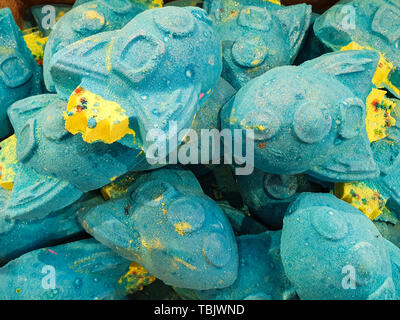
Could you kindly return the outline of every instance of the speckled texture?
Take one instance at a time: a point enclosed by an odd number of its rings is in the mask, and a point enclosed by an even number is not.
[[[7,218],[5,209],[11,193],[0,187],[0,240],[1,244],[0,249],[0,265],[8,261],[28,252],[42,247],[56,244],[60,241],[65,241],[79,235],[84,234],[83,229],[78,222],[75,215],[78,210],[84,210],[101,202],[101,198],[93,195],[88,195],[81,200],[62,210],[49,214],[44,218],[31,221],[25,221]]]
[[[117,121],[109,123],[111,127],[128,125],[116,138],[108,140],[98,139],[110,143],[117,141],[134,149],[147,151],[150,146],[164,147],[164,141],[160,141],[161,137],[176,122],[178,132],[190,127],[197,111],[205,102],[220,76],[222,65],[220,53],[221,47],[212,28],[212,23],[202,9],[193,7],[168,7],[148,10],[137,16],[119,32],[107,32],[87,38],[82,43],[75,43],[58,52],[52,59],[50,68],[59,98],[68,99],[73,92],[75,97],[82,89],[111,103],[122,111]],[[101,129],[99,121],[95,130],[87,130],[85,121],[78,117],[85,114],[79,106],[69,105],[66,121],[67,127],[73,134],[84,131],[83,140],[89,134]],[[149,141],[145,138],[151,129],[158,130],[155,141]],[[76,118],[85,128],[78,128],[73,124]],[[177,147],[167,145],[167,155]],[[88,142],[97,140],[92,137]],[[171,140],[167,134],[167,141]]]
[[[372,88],[372,79],[377,67],[380,55],[370,50],[333,53],[309,61],[298,67],[288,66],[275,68],[249,82],[245,87],[241,88],[233,99],[225,105],[221,112],[222,128],[237,129],[253,129],[255,146],[254,158],[254,166],[263,171],[276,174],[296,174],[305,172],[321,180],[328,181],[351,181],[378,177],[379,169],[373,158],[365,126],[365,101]]]
[[[396,69],[390,72],[389,79],[392,83],[394,87],[383,86],[388,88],[394,94],[400,97],[400,74],[399,70],[400,64],[400,3],[396,0],[355,0],[351,1],[342,1],[328,10],[315,21],[314,28],[315,34],[324,44],[333,50],[340,50],[345,46],[353,42],[361,46],[366,47],[384,54],[387,59],[395,65]],[[351,21],[355,21],[354,28],[347,27]],[[349,15],[354,12],[354,17]]]
[[[237,237],[239,252],[239,270],[237,279],[233,285],[229,287],[221,289],[204,291],[175,288],[178,294],[187,299],[216,300],[281,300],[296,299],[296,292],[284,273],[280,255],[280,243],[281,231],[275,232],[267,232],[255,235],[245,235]]]
[[[126,288],[119,286],[118,282],[129,270],[130,262],[122,258],[100,243],[92,239],[90,240],[83,240],[53,247],[40,249],[28,253],[0,268],[0,295],[2,299],[9,300],[104,300],[123,299],[126,295]],[[48,289],[42,285],[43,278],[50,275],[49,270],[42,273],[43,268],[47,266],[54,266],[56,289]]]
[[[17,150],[19,162],[27,169],[35,170],[40,177],[54,182],[79,192],[85,192],[100,188],[110,182],[112,178],[122,175],[145,160],[144,155],[137,150],[126,147],[118,143],[110,144],[99,143],[89,144],[85,142],[78,135],[74,136],[66,131],[63,116],[66,104],[55,95],[48,94],[31,97],[14,104],[9,110],[9,115],[17,136]],[[74,194],[69,192],[65,196],[70,198]],[[57,192],[54,188],[51,192]],[[36,191],[40,193],[40,189]]]
[[[185,288],[202,290],[227,287],[232,284],[237,277],[238,263],[238,256],[237,247],[232,228],[219,206],[202,192],[201,188],[194,176],[191,172],[177,169],[161,169],[138,177],[120,197],[117,192],[116,199],[111,195],[111,200],[83,214],[78,214],[79,220],[86,231],[127,259],[135,261],[141,264],[155,276],[168,285]]]
[[[145,3],[145,1],[115,0],[96,0],[92,1],[88,1],[77,6],[63,16],[56,24],[51,33],[45,49],[44,62],[44,78],[47,89],[51,92],[55,92],[54,84],[50,70],[50,62],[55,53],[61,50],[67,46],[75,42],[95,34],[108,31],[119,30],[138,14],[151,7],[151,3]]]
[[[41,71],[37,65],[31,53],[25,43],[22,33],[14,21],[11,11],[7,8],[0,9],[0,139],[3,139],[12,133],[12,129],[7,116],[7,108],[14,102],[29,96],[41,93],[42,89],[41,78]]]
[[[295,287],[297,293],[301,299],[373,299],[397,299],[395,284],[398,285],[398,268],[392,268],[392,262],[398,265],[398,259],[391,261],[391,256],[398,256],[400,250],[392,244],[391,253],[388,249],[387,240],[384,239],[371,221],[359,211],[347,203],[327,194],[320,194],[302,193],[289,208],[284,219],[281,242],[281,255],[286,274]],[[346,289],[343,285],[343,280],[348,273],[346,267],[354,268],[355,274],[355,289]]]
[[[268,1],[240,0],[236,1],[228,0],[215,0],[206,2],[209,15],[214,22],[215,28],[222,42],[224,67],[222,76],[237,89],[243,86],[251,79],[261,75],[274,67],[292,64],[301,46],[310,23],[311,15],[311,7],[304,4],[287,7],[281,6]]]

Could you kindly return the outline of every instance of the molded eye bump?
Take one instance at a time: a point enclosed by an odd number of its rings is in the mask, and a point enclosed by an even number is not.
[[[371,27],[373,31],[383,36],[387,39],[392,43],[396,43],[396,40],[400,39],[400,9],[397,8],[391,5],[387,4],[382,6],[378,9],[376,13]]]
[[[77,32],[85,35],[89,32],[94,34],[100,32],[104,27],[106,23],[106,19],[103,14],[95,10],[89,10],[82,13],[82,23],[77,23],[72,25],[73,30]]]
[[[130,197],[133,202],[139,204],[153,206],[157,206],[161,203],[168,200],[162,200],[167,197],[169,201],[170,200],[178,196],[178,192],[173,186],[168,183],[162,181],[156,180],[150,180],[142,185],[135,191],[131,193]]]
[[[297,110],[294,116],[293,128],[296,135],[300,140],[306,143],[311,144],[319,142],[325,138],[329,133],[331,129],[332,125],[332,119],[330,114],[330,110],[325,106],[321,106],[318,102],[314,101],[312,102],[308,102],[300,106]]]
[[[276,135],[279,130],[281,125],[280,121],[275,114],[271,111],[267,110],[268,111],[258,111],[260,112],[255,111],[249,112],[245,117],[240,123],[243,129],[250,130],[254,130],[254,140],[259,141],[263,141],[268,140],[272,138]]]
[[[164,43],[158,39],[144,31],[141,31],[128,39],[122,37],[116,41],[126,41],[121,46],[122,50],[114,50],[112,62],[113,67],[112,70],[125,77],[130,81],[137,83],[142,81],[145,77],[155,71],[160,64],[162,58],[166,51],[166,48]],[[117,43],[114,47],[118,47]]]
[[[24,84],[30,80],[33,74],[31,69],[29,65],[27,65],[25,61],[19,57],[15,53],[10,55],[4,56],[0,59],[0,77],[4,82],[5,85],[10,88],[15,88],[20,86]]]
[[[166,7],[161,10],[154,17],[154,22],[159,29],[164,32],[173,36],[182,37],[189,36],[194,31],[195,25],[195,21],[193,15],[186,10],[182,8],[172,7]]]
[[[321,236],[327,240],[334,241],[339,240],[345,237],[348,233],[348,227],[346,221],[341,212],[326,206],[319,206],[310,208],[311,221],[311,225],[316,232]]]
[[[263,63],[267,55],[268,51],[267,45],[265,43],[260,37],[251,37],[253,38],[245,37],[241,37],[233,44],[232,49],[232,56],[235,62],[239,65],[245,67],[255,67]]]
[[[266,9],[252,6],[250,6],[241,10],[238,21],[238,24],[242,26],[262,31],[268,31],[270,27],[272,20],[270,13]]]
[[[284,175],[266,174],[264,178],[264,190],[271,196],[276,199],[287,199],[291,197],[296,193],[299,186],[298,180],[297,176],[293,175]]]
[[[340,136],[346,139],[351,139],[359,135],[361,131],[365,124],[365,114],[364,105],[360,99],[356,98],[350,98],[339,104],[340,116],[338,120],[340,124],[339,127],[339,132]]]
[[[190,233],[200,229],[202,226],[206,218],[206,213],[200,199],[192,197],[181,197],[168,205],[167,216],[168,214],[168,220],[178,233]]]
[[[17,152],[18,157],[19,161],[24,162],[28,161],[33,154],[37,146],[37,143],[35,135],[36,123],[36,119],[29,119],[18,135]]]
[[[224,267],[230,260],[232,256],[231,244],[227,238],[223,235],[219,233],[213,233],[204,238],[203,243],[203,254],[206,260],[209,264],[214,266],[218,268]]]

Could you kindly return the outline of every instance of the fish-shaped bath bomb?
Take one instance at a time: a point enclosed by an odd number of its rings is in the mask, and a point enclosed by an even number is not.
[[[155,279],[140,265],[131,263],[113,252],[105,246],[93,239],[87,239],[51,247],[42,248],[28,253],[10,262],[0,269],[0,299],[5,300],[115,300],[124,299],[127,294],[140,290],[146,285],[152,283]]]
[[[303,4],[285,7],[269,1],[240,0],[236,1],[224,0],[214,0],[205,3],[205,7],[214,23],[215,29],[222,42],[224,66],[222,76],[237,90],[250,80],[277,66],[290,65],[296,57],[310,25],[311,15],[311,6]]]
[[[301,299],[355,300],[376,299],[390,300],[397,299],[399,270],[398,266],[400,249],[393,245],[389,245],[387,240],[383,238],[372,222],[363,213],[344,201],[338,199],[330,194],[302,193],[289,208],[284,219],[281,242],[281,255],[285,273],[295,288],[297,293]]]
[[[78,215],[78,219],[87,232],[125,258],[138,263],[167,285],[191,289],[207,290],[230,286],[236,280],[238,268],[238,254],[236,240],[231,226],[218,204],[205,195],[195,177],[190,171],[170,168],[157,170],[145,174],[123,177],[103,190],[110,200],[103,205]]]
[[[149,1],[113,0],[93,0],[77,5],[61,17],[53,27],[46,45],[44,57],[44,78],[47,89],[51,92],[55,92],[54,83],[50,72],[51,60],[55,53],[75,42],[98,33],[109,31],[118,30],[122,28],[138,14],[148,9],[159,5]],[[49,23],[44,16],[43,21]]]
[[[400,97],[400,4],[399,0],[354,0],[352,1],[341,1],[337,4],[328,10],[317,19],[314,25],[314,31],[316,36],[329,48],[334,51],[343,50],[348,50],[367,49],[379,52],[381,58],[379,71],[374,78],[374,84],[379,88],[385,88],[391,91],[395,96]]]
[[[84,234],[84,230],[78,222],[76,218],[76,212],[80,210],[84,210],[89,206],[93,206],[97,204],[101,198],[92,194],[88,194],[81,200],[57,212],[50,213],[45,217],[41,219],[27,220],[21,220],[10,218],[6,216],[7,210],[6,210],[9,200],[11,192],[5,189],[0,187],[0,265],[1,265],[27,252],[41,248],[45,246],[55,245],[61,242]]]
[[[21,31],[15,23],[11,12],[9,8],[4,8],[0,10],[0,140],[12,134],[12,129],[7,114],[7,108],[14,102],[29,96],[42,93],[42,80],[41,72],[25,42]]]
[[[350,51],[327,54],[298,66],[287,66],[275,68],[249,82],[224,107],[221,112],[222,127],[232,130],[247,130],[245,142],[254,140],[254,167],[269,173],[282,175],[306,173],[320,180],[333,182],[362,180],[379,176],[379,169],[374,160],[366,129],[366,101],[373,87],[372,79],[376,71],[380,55],[374,51],[364,50],[362,51]],[[241,156],[239,148],[234,148],[233,153],[235,158]],[[246,148],[244,141],[241,147]]]
[[[57,211],[75,202],[86,192],[100,188],[109,183],[117,177],[124,174],[145,160],[143,155],[137,150],[129,148],[118,143],[112,144],[99,143],[89,144],[83,141],[80,136],[75,136],[65,130],[65,122],[62,116],[67,103],[53,94],[35,96],[21,100],[11,106],[9,110],[9,115],[15,131],[15,139],[4,152],[7,156],[15,159],[6,162],[16,162],[15,167],[10,170],[6,165],[4,173],[15,171],[11,199],[7,210],[9,216],[28,219],[42,218],[51,212]],[[15,152],[8,151],[14,145]],[[5,186],[10,185],[8,181],[4,181]]]

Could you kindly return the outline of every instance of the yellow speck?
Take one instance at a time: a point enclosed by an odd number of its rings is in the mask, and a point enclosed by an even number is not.
[[[108,72],[110,72],[112,68],[111,59],[111,55],[114,43],[114,39],[112,39],[109,43],[107,47],[106,58],[106,67]]]
[[[156,238],[158,239],[154,239],[148,240],[142,239],[141,242],[143,246],[144,247],[148,250],[157,249],[162,249],[163,247],[161,242],[160,239]]]
[[[175,224],[174,223],[175,229],[175,233],[176,231],[179,235],[183,236],[186,232],[191,230],[192,228],[192,227],[189,223],[185,222],[180,222]]]
[[[181,259],[175,256],[174,258],[174,262],[175,261],[182,264],[186,267],[193,271],[197,269],[196,267]]]
[[[99,20],[99,21],[102,26],[105,22],[105,20],[103,16],[96,11],[94,10],[87,10],[85,14],[86,18],[92,20]]]

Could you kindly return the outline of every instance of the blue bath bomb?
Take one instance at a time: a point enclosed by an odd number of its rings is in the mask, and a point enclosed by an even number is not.
[[[0,298],[7,300],[102,300],[124,299],[127,290],[120,287],[118,282],[129,270],[130,262],[122,258],[100,243],[92,239],[73,242],[55,247],[45,248],[30,252],[0,268]],[[55,289],[51,288],[54,283]]]
[[[69,206],[59,211],[50,213],[44,218],[32,220],[23,220],[11,219],[6,216],[7,201],[9,203],[10,192],[0,187],[0,241],[2,245],[0,247],[0,265],[30,251],[38,249],[44,246],[51,246],[66,240],[80,236],[85,232],[76,219],[76,212],[83,211],[102,203],[103,201],[99,194],[96,192],[86,194],[81,199]]]
[[[198,111],[191,125],[191,131],[188,135],[188,140],[178,147],[178,162],[184,165],[191,164],[199,164],[210,165],[224,162],[223,161],[223,149],[221,146],[221,142],[220,135],[216,134],[214,136],[212,132],[219,133],[220,127],[220,111],[225,104],[233,97],[236,91],[229,83],[220,77],[214,89],[209,93],[209,97],[205,103],[201,107]],[[212,138],[207,138],[209,134]],[[169,160],[171,160],[171,155],[169,155]],[[220,147],[218,153],[218,145]]]
[[[50,73],[50,62],[55,53],[75,42],[101,32],[117,30],[122,28],[138,14],[151,7],[151,4],[144,1],[116,0],[93,0],[76,6],[68,12],[56,23],[51,32],[45,49],[43,62],[44,68],[44,78],[47,89],[51,92],[55,92],[54,82]]]
[[[124,174],[145,160],[144,155],[138,150],[132,149],[117,143],[112,144],[98,143],[89,144],[83,141],[80,136],[71,134],[65,130],[65,122],[63,118],[66,103],[53,94],[29,97],[14,104],[9,110],[9,116],[14,128],[17,139],[17,149],[18,159],[22,166],[27,179],[34,177],[43,182],[37,186],[27,183],[25,179],[21,179],[21,184],[29,184],[25,187],[35,187],[37,193],[47,197],[59,196],[58,204],[61,200],[72,203],[78,199],[82,193],[99,188],[109,183],[114,178]],[[49,187],[49,183],[53,183],[54,187]],[[19,182],[15,182],[17,189]]]
[[[267,1],[241,0],[233,2],[229,0],[215,0],[205,3],[205,7],[214,23],[216,31],[222,42],[224,67],[222,75],[235,89],[239,89],[251,79],[256,77],[277,66],[290,65],[294,60],[300,48],[310,24],[311,14],[311,6],[303,4],[286,7],[277,5]]]
[[[375,85],[390,90],[395,96],[400,97],[400,73],[399,69],[400,65],[400,3],[396,0],[354,0],[352,1],[342,1],[328,10],[317,19],[314,25],[314,31],[316,36],[329,48],[335,51],[345,49],[352,49],[365,48],[379,52],[389,64],[384,67],[382,71],[382,77],[377,78]]]
[[[392,268],[391,255],[399,255],[399,249],[393,245],[392,249],[396,251],[390,254],[387,248],[387,241],[381,235],[372,222],[362,213],[349,204],[336,198],[329,194],[322,194],[302,193],[289,208],[284,219],[281,242],[281,256],[286,275],[295,287],[296,291],[301,299],[358,299],[362,300],[367,299],[397,299],[395,284],[397,283],[398,271]]]
[[[267,232],[255,235],[245,235],[237,237],[239,252],[239,268],[238,277],[232,286],[226,288],[211,290],[192,290],[176,288],[177,293],[187,299],[216,300],[284,300],[293,299],[297,296],[293,287],[290,283],[285,274],[280,256],[280,243],[281,231],[275,232]]]
[[[255,169],[253,173],[249,175],[243,175],[237,176],[237,180],[240,191],[244,201],[249,208],[251,213],[255,215],[267,226],[272,229],[281,229],[285,212],[289,205],[303,192],[321,191],[322,189],[317,185],[309,182],[305,175],[279,175],[271,174]]]
[[[232,228],[220,207],[204,194],[194,175],[189,171],[174,169],[161,169],[141,175],[136,175],[131,178],[132,184],[120,185],[118,181],[108,188],[111,200],[82,214],[78,213],[78,219],[87,232],[122,256],[140,264],[156,277],[168,285],[185,288],[202,290],[227,287],[236,280],[238,267],[238,256],[237,247]]]
[[[233,133],[236,129],[248,131],[240,149],[232,151],[235,157],[241,156],[240,152],[247,149],[245,144],[254,145],[254,166],[263,171],[274,174],[294,174],[305,173],[324,181],[351,181],[379,177],[379,169],[373,158],[365,126],[365,102],[372,88],[372,81],[380,58],[376,52],[365,50],[363,51],[351,51],[327,54],[319,58],[309,61],[298,67],[292,66],[278,67],[254,79],[238,91],[235,97],[228,102],[221,111],[222,128],[229,128]]]
[[[120,31],[102,33],[73,44],[59,51],[52,57],[50,69],[57,92],[62,99],[69,99],[66,121],[66,127],[69,132],[81,135],[83,140],[89,143],[102,141],[110,144],[117,141],[132,148],[144,151],[149,159],[158,160],[157,152],[167,155],[176,149],[177,145],[166,143],[177,137],[177,133],[168,132],[175,124],[177,132],[190,128],[197,111],[204,103],[220,77],[222,67],[220,46],[210,20],[202,9],[193,7],[168,7],[144,11],[138,15]],[[97,127],[93,129],[87,128],[87,121],[95,115],[97,116]]]
[[[25,42],[22,33],[16,24],[9,8],[4,8],[0,10],[0,141],[12,133],[12,129],[7,116],[7,108],[14,102],[29,96],[41,93],[42,89],[41,80],[41,72]]]
[[[217,203],[223,211],[225,215],[228,219],[236,235],[257,234],[264,232],[268,229],[252,217],[248,212],[244,212],[240,210],[234,208],[227,203],[227,201],[221,201]]]

